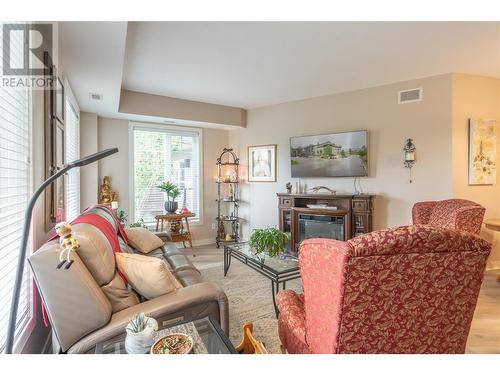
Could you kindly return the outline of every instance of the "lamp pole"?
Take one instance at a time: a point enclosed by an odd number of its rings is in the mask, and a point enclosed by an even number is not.
[[[43,182],[37,189],[31,198],[26,209],[23,226],[22,237],[17,265],[16,276],[12,298],[5,350],[5,354],[11,354],[13,350],[19,298],[24,270],[28,238],[31,224],[32,214],[34,207],[38,198],[49,185],[58,178],[66,173],[71,169],[89,164],[118,152],[118,148],[112,148],[91,155],[72,162],[65,165],[53,175]]]

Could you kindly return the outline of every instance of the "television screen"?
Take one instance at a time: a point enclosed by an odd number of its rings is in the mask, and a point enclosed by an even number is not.
[[[291,173],[292,177],[359,177],[368,175],[368,131],[353,131],[348,132],[309,136],[293,137],[290,138],[291,161]]]

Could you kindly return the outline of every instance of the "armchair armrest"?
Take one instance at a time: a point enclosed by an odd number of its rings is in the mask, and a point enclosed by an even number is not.
[[[485,208],[481,206],[467,206],[458,209],[455,214],[455,228],[460,231],[469,233],[479,235],[480,233],[485,212]]]
[[[165,242],[170,242],[172,240],[171,236],[169,232],[153,232],[153,233]]]
[[[302,242],[299,251],[299,259],[305,303],[306,339],[310,350],[314,353],[335,353],[337,348],[337,341],[340,330],[341,309],[343,304],[345,269],[352,248],[348,243],[336,240],[324,239],[309,239]]]
[[[419,225],[419,224],[423,225],[428,224],[433,210],[437,202],[433,201],[427,201],[425,202],[421,202],[415,203],[412,209],[412,220],[414,225]]]
[[[228,301],[226,296],[222,289],[214,283],[207,282],[184,287],[173,292],[133,306],[113,314],[109,323],[105,326],[85,337],[78,342],[69,349],[68,353],[85,353],[93,347],[99,342],[109,339],[117,335],[125,332],[125,327],[135,314],[142,312],[158,321],[159,329],[166,325],[176,318],[182,318],[186,320],[211,316],[219,322],[224,332],[228,335],[229,329],[229,322]]]

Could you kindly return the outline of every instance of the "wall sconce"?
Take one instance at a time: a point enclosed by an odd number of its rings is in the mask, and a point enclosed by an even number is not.
[[[411,176],[411,170],[416,160],[416,148],[411,138],[409,138],[408,140],[407,138],[405,145],[403,149],[404,153],[404,166],[409,169],[410,174],[410,178],[409,182],[411,183],[413,182]]]

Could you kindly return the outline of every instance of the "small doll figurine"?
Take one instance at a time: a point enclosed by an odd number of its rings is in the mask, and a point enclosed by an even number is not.
[[[290,194],[292,193],[292,184],[289,182],[287,182],[286,187],[287,193]]]
[[[74,262],[71,258],[71,253],[76,251],[80,246],[79,242],[75,238],[72,234],[72,228],[70,224],[66,222],[61,222],[55,225],[56,232],[59,236],[59,242],[61,250],[59,257],[60,262],[56,268],[59,269],[67,262],[65,269],[69,269]]]

